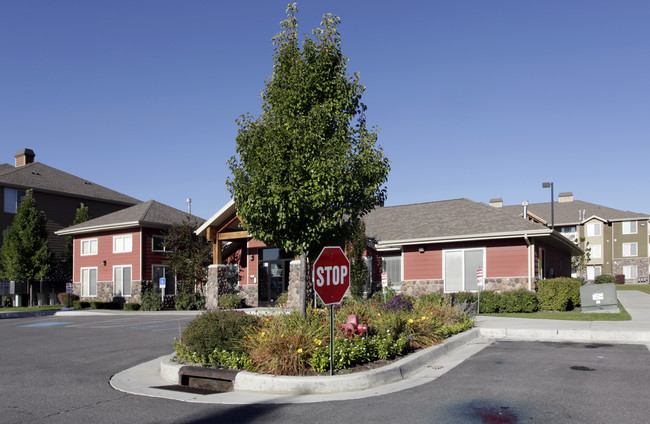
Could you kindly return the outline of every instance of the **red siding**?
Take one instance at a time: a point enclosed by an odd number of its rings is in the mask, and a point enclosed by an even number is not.
[[[509,245],[489,246],[486,250],[486,277],[490,278],[507,277],[520,277],[528,275],[528,265],[527,246],[525,245]]]
[[[95,235],[83,235],[75,236],[74,245],[74,258],[73,281],[80,282],[80,269],[86,267],[98,267],[97,277],[98,281],[113,281],[113,266],[124,265],[128,265],[132,266],[132,270],[133,280],[136,280],[140,274],[140,234],[139,229],[135,229],[121,230],[98,233]],[[132,234],[132,251],[124,253],[113,253],[113,236],[118,235],[127,235]],[[88,239],[98,239],[98,255],[81,256],[81,241]],[[103,265],[102,261],[106,261],[106,265]]]
[[[142,271],[143,273],[142,280],[152,280],[153,276],[153,265],[162,265],[165,258],[164,252],[153,252],[153,235],[164,235],[168,232],[165,230],[145,228],[142,231],[143,236],[142,251]],[[136,279],[136,275],[134,271],[134,280]]]
[[[419,246],[404,246],[403,262],[404,278],[406,280],[433,279],[442,279],[442,252],[439,247],[435,247],[432,245],[426,245],[423,253],[419,252]]]

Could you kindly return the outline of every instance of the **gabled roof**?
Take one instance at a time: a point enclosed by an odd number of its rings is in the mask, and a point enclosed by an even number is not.
[[[367,236],[375,241],[377,249],[389,249],[411,244],[436,243],[471,240],[480,240],[527,237],[549,237],[569,249],[574,254],[582,253],[579,248],[558,233],[551,231],[548,227],[504,212],[497,208],[463,198],[443,201],[378,208],[364,217]]]
[[[199,225],[203,219],[150,199],[149,201],[127,208],[57,231],[55,234],[62,235],[80,234],[108,230],[136,227],[161,228],[168,228],[175,224],[180,224],[189,220],[193,226]]]
[[[218,211],[211,217],[202,224],[195,232],[195,234],[200,235],[206,232],[207,228],[213,226],[219,226],[226,222],[224,221],[236,214],[236,207],[234,201],[232,199],[227,203]]]
[[[126,195],[59,170],[38,162],[16,167],[7,164],[0,165],[0,186],[3,186],[27,190],[32,189],[39,191],[73,196],[119,204],[130,205],[140,203],[141,201]]]
[[[640,219],[650,219],[650,215],[646,214],[624,211],[600,205],[578,200],[564,202],[554,202],[553,207],[554,211],[554,226],[573,225],[580,224],[595,217],[605,221],[616,221]],[[551,220],[551,202],[544,203],[528,204],[528,211],[535,215],[543,218],[550,226]],[[501,208],[504,212],[515,215],[521,215],[523,210],[522,206],[518,205],[512,205]]]

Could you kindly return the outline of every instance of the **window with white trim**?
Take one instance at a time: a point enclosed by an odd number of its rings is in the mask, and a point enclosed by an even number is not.
[[[623,221],[622,224],[622,233],[625,234],[637,234],[637,221]]]
[[[587,223],[587,236],[600,236],[601,234],[601,223],[599,222],[595,222],[591,223]]]
[[[132,235],[120,235],[113,237],[113,253],[124,253],[132,251]]]
[[[397,291],[401,290],[402,272],[402,258],[400,254],[395,256],[385,256],[383,259],[383,272],[386,272],[387,274],[388,281],[392,289],[397,290]]]
[[[588,246],[591,248],[590,253],[590,258],[593,259],[601,259],[602,257],[602,245],[598,244]]]
[[[595,280],[596,277],[601,275],[602,273],[602,267],[600,266],[587,266],[587,280]]]
[[[163,235],[152,235],[152,251],[157,252],[164,252],[165,250],[165,236]]]
[[[638,246],[636,242],[631,242],[633,243],[624,243],[622,244],[622,248],[623,252],[622,253],[624,257],[638,256],[638,250],[637,248]]]
[[[113,272],[114,294],[116,296],[131,296],[132,276],[132,266],[113,266]]]
[[[93,297],[97,295],[97,268],[96,267],[92,268],[81,268],[81,276],[82,296],[87,297]]]
[[[98,239],[94,238],[96,239],[87,239],[81,240],[81,256],[97,255],[98,253]]]
[[[26,194],[25,190],[21,190],[10,188],[4,188],[4,212],[9,213],[16,213],[18,206],[23,198]]]
[[[625,279],[634,279],[638,278],[638,272],[637,266],[634,266],[631,265],[627,266],[623,266],[623,274],[625,275]]]
[[[483,275],[485,279],[484,261],[485,255],[485,248],[477,248],[475,249],[468,249],[448,250],[444,251],[444,258],[443,263],[444,271],[443,275],[444,281],[444,292],[473,291],[478,290],[477,273],[477,269],[483,269]]]

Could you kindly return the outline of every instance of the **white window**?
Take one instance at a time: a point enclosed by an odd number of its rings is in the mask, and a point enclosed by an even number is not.
[[[387,274],[388,281],[393,289],[398,291],[401,290],[402,272],[402,259],[400,254],[396,256],[387,256],[383,258],[383,272],[386,272]]]
[[[97,296],[97,268],[81,268],[81,278],[82,292],[82,296],[87,297]]]
[[[590,258],[594,259],[598,259],[602,258],[602,245],[598,244],[593,244],[595,245],[590,245],[591,250],[590,251]]]
[[[602,271],[602,267],[600,266],[588,266],[587,269],[587,280],[594,280],[596,277],[601,275]]]
[[[114,266],[113,269],[114,295],[117,296],[131,296],[131,292],[132,270],[131,266]]]
[[[637,266],[623,266],[623,271],[626,280],[630,279],[634,279],[638,278],[637,270]]]
[[[483,269],[483,276],[485,277],[484,261],[485,253],[485,248],[477,249],[453,250],[444,251],[443,271],[444,281],[444,292],[473,291],[478,290],[477,273],[477,269]]]
[[[4,212],[9,213],[16,213],[19,204],[22,199],[26,193],[24,190],[20,190],[9,188],[4,188]]]
[[[164,246],[165,239],[164,235],[153,235],[152,238],[152,251],[157,252],[164,252],[165,250],[165,244]]]
[[[160,293],[160,278],[166,278],[165,291],[165,295],[175,295],[175,276],[173,272],[162,265],[153,265],[152,272],[153,287],[156,292]]]
[[[577,238],[577,233],[576,226],[568,226],[564,227],[559,227],[559,232],[564,236],[570,240],[575,241]]]
[[[633,256],[637,256],[637,244],[638,243],[635,242],[631,243],[624,243],[622,244],[623,252],[623,256],[626,257]]]
[[[600,236],[601,234],[601,223],[599,222],[596,222],[592,223],[588,223],[587,226],[587,236]]]
[[[121,235],[119,236],[114,236],[113,241],[113,253],[123,253],[132,251],[132,235]]]
[[[637,234],[637,221],[623,221],[622,224],[622,233],[625,234]]]
[[[84,239],[86,240],[81,240],[81,256],[96,255],[98,254],[98,239]]]

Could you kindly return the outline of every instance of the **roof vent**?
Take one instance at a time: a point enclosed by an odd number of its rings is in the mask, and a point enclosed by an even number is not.
[[[494,199],[490,199],[490,206],[498,208],[502,208],[503,206],[503,202],[502,198],[492,198]]]
[[[573,193],[571,192],[562,192],[564,193],[560,193],[559,196],[558,202],[560,203],[571,202],[573,201]]]
[[[15,167],[18,167],[33,163],[34,161],[35,154],[32,150],[28,148],[24,148],[16,152],[15,157]]]

